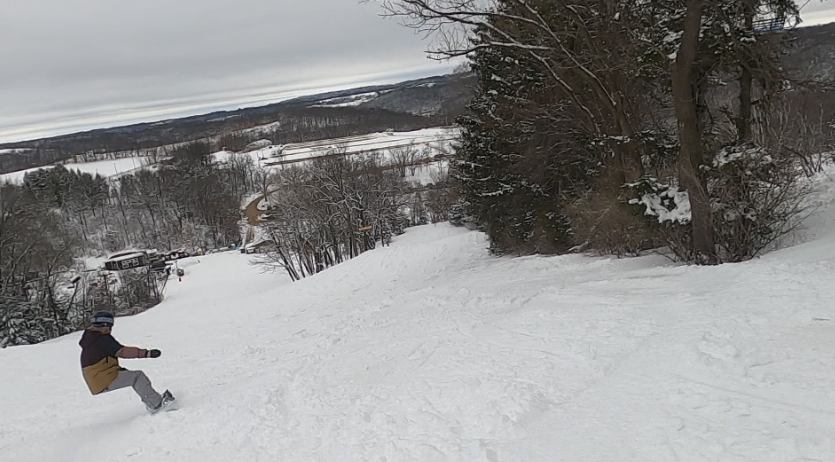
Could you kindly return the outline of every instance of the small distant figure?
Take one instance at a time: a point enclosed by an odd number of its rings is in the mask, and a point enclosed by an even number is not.
[[[91,319],[91,326],[85,330],[79,343],[82,349],[81,356],[81,364],[83,376],[91,393],[95,395],[129,387],[133,388],[145,405],[149,413],[155,414],[161,410],[174,410],[176,401],[172,394],[167,390],[161,395],[155,390],[147,376],[141,371],[133,371],[120,367],[119,359],[156,358],[161,356],[160,350],[154,349],[148,350],[120,344],[111,334],[114,323],[114,315],[105,311],[99,311]]]

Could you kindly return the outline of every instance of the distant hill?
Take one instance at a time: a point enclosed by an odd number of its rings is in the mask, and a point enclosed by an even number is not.
[[[239,134],[251,128],[273,124],[272,135],[280,137],[282,142],[309,141],[318,137],[325,138],[392,130],[407,131],[449,124],[463,112],[471,94],[474,77],[470,74],[457,74],[431,77],[388,85],[371,86],[300,97],[265,106],[218,112],[156,122],[101,129],[23,142],[0,144],[0,174],[50,164],[84,153],[103,153],[135,151],[139,154],[155,148],[175,146],[179,143],[203,139],[216,147],[225,135]]]
[[[835,22],[825,25],[805,27],[797,29],[791,32],[795,38],[791,51],[786,56],[786,63],[789,68],[796,71],[802,76],[807,78],[828,79],[835,79]]]
[[[217,147],[256,141],[255,136],[266,137],[275,142],[296,142],[380,132],[388,130],[407,131],[450,124],[464,111],[475,84],[475,77],[471,73],[438,76],[387,85],[370,86],[301,97],[265,106],[218,112],[176,119],[96,130],[18,143],[0,144],[0,173],[4,173],[51,164],[81,153],[107,153],[133,151],[138,155],[146,155],[148,150],[159,148],[168,149],[182,142],[204,140]],[[786,32],[794,39],[785,59],[786,66],[802,79],[817,80],[835,79],[835,23],[801,28]]]

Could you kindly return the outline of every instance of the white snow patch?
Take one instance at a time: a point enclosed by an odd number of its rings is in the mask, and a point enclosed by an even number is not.
[[[256,206],[257,210],[261,211],[265,211],[269,210],[269,200],[266,198],[262,198],[258,203]]]
[[[320,101],[310,107],[356,107],[368,102],[372,101],[377,98],[380,94],[379,92],[370,92],[368,93],[359,94],[343,97],[332,98]]]
[[[104,262],[108,260],[107,257],[103,256],[93,257],[95,256],[91,256],[80,259],[83,264],[84,268],[89,270],[103,268],[104,266]]]
[[[5,149],[0,149],[0,155],[15,154],[21,154],[31,152],[35,151],[34,150],[33,148],[7,148]]]
[[[759,146],[748,144],[750,145],[739,145],[722,148],[715,156],[713,162],[713,167],[720,168],[735,161],[742,160],[748,162],[752,162],[758,165],[770,164],[774,161],[771,156],[766,154],[765,150]]]
[[[657,217],[659,223],[672,222],[683,224],[689,223],[692,218],[689,196],[687,192],[679,189],[675,186],[670,186],[666,189],[659,192],[649,192],[636,199],[631,199],[629,203],[635,205],[639,204],[645,207],[644,215]]]
[[[128,157],[124,158],[83,163],[67,163],[62,165],[68,170],[74,170],[94,175],[99,174],[104,177],[112,178],[147,167],[149,163],[149,157]],[[25,173],[36,171],[40,169],[49,169],[54,167],[54,165],[50,165],[42,167],[33,168],[0,175],[0,183],[7,182],[22,184]]]
[[[441,161],[437,162],[433,162],[421,165],[415,167],[413,172],[411,167],[407,168],[406,180],[419,185],[427,185],[437,183],[440,178],[440,174],[443,173],[448,172],[448,161]]]
[[[222,150],[211,154],[210,156],[213,162],[223,164],[231,162],[236,154],[234,152],[226,150]]]

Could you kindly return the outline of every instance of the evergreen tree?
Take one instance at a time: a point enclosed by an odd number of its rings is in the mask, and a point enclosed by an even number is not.
[[[530,59],[500,47],[479,47],[482,39],[476,39],[476,49],[471,65],[479,80],[476,93],[468,108],[471,113],[458,120],[464,130],[458,152],[458,159],[453,164],[453,171],[462,188],[463,204],[467,204],[467,212],[489,235],[492,251],[499,253],[510,251],[539,252],[552,252],[565,249],[571,245],[571,236],[567,221],[559,211],[558,189],[540,182],[530,174],[530,166],[525,164],[525,147],[530,146],[536,135],[535,124],[518,116],[513,112],[529,110],[542,90],[543,75],[530,65]],[[482,37],[489,32],[482,28],[480,32]]]
[[[44,319],[38,313],[35,306],[24,297],[9,297],[0,295],[0,348],[11,346],[36,344],[50,338],[46,331]]]

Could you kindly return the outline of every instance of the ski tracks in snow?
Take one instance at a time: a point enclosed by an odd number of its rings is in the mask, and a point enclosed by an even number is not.
[[[678,267],[656,256],[621,260],[575,256],[507,259],[487,257],[482,235],[446,226],[412,229],[389,247],[372,252],[295,284],[275,284],[269,276],[252,276],[230,255],[205,258],[159,308],[120,323],[119,337],[161,346],[165,361],[142,363],[152,379],[184,397],[182,409],[148,418],[129,392],[88,400],[80,382],[60,385],[33,380],[31,371],[57,363],[53,376],[78,376],[75,338],[1,354],[2,367],[26,383],[1,409],[16,416],[11,424],[0,423],[3,456],[43,461],[108,460],[116,462],[299,461],[477,461],[490,462],[579,461],[657,462],[686,461],[832,461],[835,420],[835,322],[818,319],[833,319],[835,242],[813,243],[742,265],[707,268]],[[41,414],[55,420],[45,435],[35,430]],[[110,442],[104,447],[77,444],[102,435]],[[45,437],[55,442],[50,449],[33,449]]]

